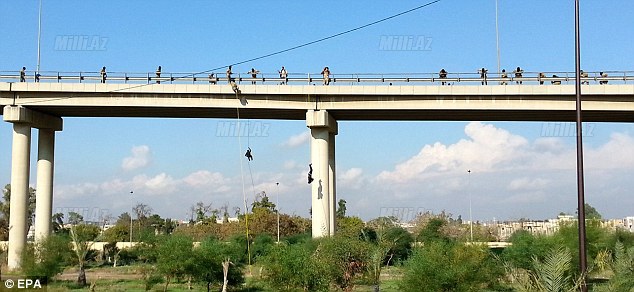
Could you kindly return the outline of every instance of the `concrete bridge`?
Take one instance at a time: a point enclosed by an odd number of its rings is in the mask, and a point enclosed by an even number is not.
[[[247,79],[233,87],[226,81],[204,79],[203,82],[192,77],[191,82],[157,83],[149,78],[133,82],[125,78],[106,83],[84,78],[41,78],[38,82],[0,82],[0,104],[3,108],[4,121],[13,123],[13,134],[11,178],[12,192],[9,239],[9,269],[20,267],[19,257],[26,241],[31,128],[38,128],[37,194],[35,223],[36,241],[45,238],[50,232],[52,209],[55,132],[63,130],[63,117],[237,118],[268,119],[304,120],[311,131],[311,160],[314,170],[312,188],[312,232],[314,237],[332,235],[335,231],[336,174],[335,169],[335,138],[338,133],[337,120],[348,120],[543,121],[575,121],[575,89],[573,84],[551,85],[539,85],[544,78],[528,77],[512,80],[508,78],[495,81],[489,77],[489,85],[480,85],[484,80],[478,77],[417,80],[407,77],[363,81],[359,78],[323,85],[307,85],[312,79],[298,81],[285,85],[278,85],[283,80]],[[603,77],[587,77],[592,84],[582,85],[584,121],[601,122],[634,122],[634,80],[627,74],[605,85]],[[5,76],[0,73],[0,80],[15,81],[16,75]],[[442,86],[439,82],[453,80],[452,86]],[[570,81],[567,76],[549,81]],[[503,81],[510,85],[496,85]]]

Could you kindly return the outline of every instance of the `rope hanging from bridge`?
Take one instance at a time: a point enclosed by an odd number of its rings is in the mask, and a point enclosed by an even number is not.
[[[248,258],[248,265],[251,266],[251,259],[250,244],[249,235],[248,214],[248,210],[246,193],[245,182],[244,174],[242,153],[241,134],[242,136],[241,127],[240,109],[238,105],[236,108],[237,120],[237,132],[239,153],[240,165],[242,187],[244,210],[245,221],[246,237],[247,250]],[[250,165],[252,158],[249,158],[251,152],[250,145],[248,145],[248,152],[249,156],[247,156],[248,160],[249,174],[251,178],[252,190],[254,193],[254,183]],[[247,132],[248,144],[250,144],[248,132],[248,127]]]

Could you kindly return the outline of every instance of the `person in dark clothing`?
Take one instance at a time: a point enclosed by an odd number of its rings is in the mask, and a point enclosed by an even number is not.
[[[488,85],[487,78],[487,74],[488,70],[483,67],[478,71],[480,74],[480,78],[482,78],[481,84],[484,85]]]
[[[522,69],[518,66],[514,72],[513,71],[515,78],[522,78],[524,70]],[[522,81],[520,80],[516,80],[516,84],[522,84]]]
[[[312,168],[312,164],[309,164],[309,168],[308,177],[307,176],[308,180],[308,184],[311,184],[314,179],[313,180],[312,174],[313,170]]]
[[[105,65],[104,68],[103,66],[100,72],[101,78],[101,83],[106,83],[107,74]]]
[[[544,83],[544,80],[541,78],[546,78],[546,75],[542,72],[540,72],[538,76],[540,86],[541,85],[545,84]]]
[[[20,82],[26,82],[26,67],[22,67],[22,69],[20,71]]]
[[[439,78],[442,79],[446,79],[447,77],[447,72],[444,68],[440,70],[439,74]],[[443,81],[442,80],[441,85],[444,85],[448,82]]]
[[[156,84],[160,84],[160,82],[159,77],[160,79],[162,69],[161,66],[158,66],[158,67],[155,73],[157,80],[156,79]]]
[[[261,73],[260,72],[260,71],[253,69],[255,68],[250,68],[252,69],[246,74],[251,74],[251,76],[253,79],[251,83],[253,85],[257,84],[256,83],[257,74]]]
[[[248,161],[252,161],[253,159],[253,158],[250,147],[249,147],[245,154],[245,157],[247,157]]]
[[[233,81],[231,76],[232,72],[232,66],[230,66],[232,65],[228,66],[228,68],[226,72],[227,79],[229,84],[233,83],[231,82]]]

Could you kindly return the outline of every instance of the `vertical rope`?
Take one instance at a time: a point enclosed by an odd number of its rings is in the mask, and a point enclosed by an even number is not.
[[[244,179],[243,160],[242,155],[241,134],[241,124],[239,107],[236,108],[237,113],[238,127],[238,134],[239,154],[241,174],[242,188],[244,207],[245,224],[246,230],[246,238],[248,258],[248,265],[251,266],[251,261],[250,244],[249,239],[248,216],[248,212],[246,194]]]

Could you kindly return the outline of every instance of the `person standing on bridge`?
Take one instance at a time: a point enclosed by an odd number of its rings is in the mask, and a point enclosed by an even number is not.
[[[604,72],[601,72],[599,73],[600,77],[605,78],[609,77],[608,76],[608,74]],[[601,80],[600,79],[599,84],[607,84],[608,82],[608,80]]]
[[[500,77],[503,79],[500,83],[500,85],[506,85],[508,84],[506,80],[507,77],[508,79],[508,75],[506,71],[504,70],[506,69],[502,69]]]
[[[232,81],[232,76],[231,78],[232,70],[232,66],[230,65],[227,70],[226,73],[227,79],[229,84],[230,83],[231,85]]]
[[[256,83],[257,74],[261,73],[260,72],[260,71],[253,69],[255,68],[250,68],[252,69],[246,74],[251,74],[252,79],[253,79],[251,83],[253,85],[257,84]]]
[[[546,78],[546,75],[542,72],[541,71],[538,75],[538,77],[540,85],[543,85],[544,83],[543,77],[544,78]]]
[[[481,84],[484,85],[488,85],[487,80],[487,74],[488,70],[483,67],[479,70],[480,76],[481,80],[482,78]]]
[[[588,85],[589,83],[588,79],[587,81],[588,75],[588,73],[583,71],[584,70],[580,70],[580,77],[586,79],[581,81],[581,84],[585,84]]]
[[[447,77],[447,71],[443,68],[442,68],[439,73],[439,78],[442,79],[446,79]],[[441,85],[443,85],[447,84],[447,82],[442,80]]]
[[[329,67],[325,66],[321,73],[323,76],[323,85],[329,85],[330,79],[329,77],[331,73],[329,69]]]
[[[518,66],[514,72],[515,76],[515,78],[522,78],[522,73],[525,71],[523,70]],[[522,84],[522,81],[520,80],[516,80],[516,84]]]
[[[284,85],[287,84],[288,78],[288,74],[284,66],[282,66],[280,71],[278,71],[280,77],[282,81],[281,81],[280,85]]]
[[[22,69],[20,71],[20,82],[26,82],[26,67],[22,67]]]
[[[105,66],[103,67],[102,68],[100,72],[101,78],[101,83],[106,83],[107,74],[106,71],[106,67]]]
[[[156,83],[159,84],[160,84],[160,80],[159,80],[161,73],[161,68],[162,70],[161,66],[158,66],[158,67],[155,73],[157,81],[156,79]]]

